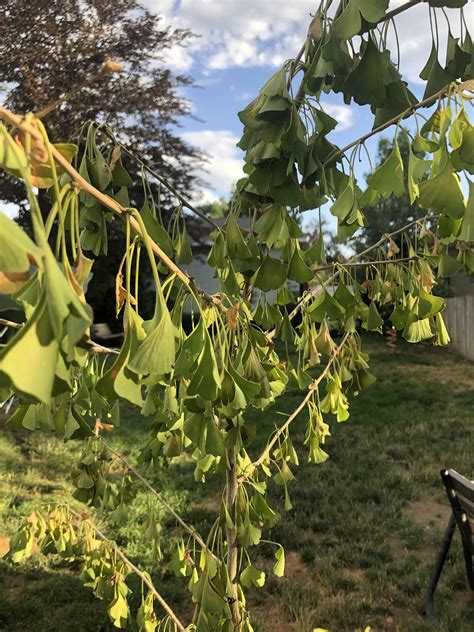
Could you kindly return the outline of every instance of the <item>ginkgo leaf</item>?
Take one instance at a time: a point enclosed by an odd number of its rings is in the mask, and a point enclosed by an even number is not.
[[[304,261],[301,251],[297,243],[288,267],[287,277],[299,283],[306,283],[311,280],[314,276],[312,270],[308,267]]]
[[[474,183],[469,180],[469,196],[462,222],[460,231],[458,235],[458,239],[462,241],[470,243],[474,243]]]
[[[462,190],[459,179],[448,159],[443,169],[435,176],[419,184],[419,204],[425,208],[436,213],[443,213],[455,219],[462,217],[465,209],[465,204]]]
[[[357,197],[353,178],[348,178],[346,187],[338,197],[330,209],[332,214],[338,218],[340,222],[348,221],[348,219],[358,207],[357,202]]]
[[[285,555],[283,547],[279,546],[275,554],[276,562],[273,567],[273,572],[277,577],[281,577],[284,575],[285,565]]]
[[[14,388],[25,396],[49,404],[51,400],[53,385],[54,384],[59,346],[48,314],[45,295],[44,292],[31,317],[4,349],[0,352],[0,387],[9,386]]]
[[[272,257],[267,253],[263,262],[253,279],[255,286],[265,292],[278,289],[285,281],[287,277],[287,264],[277,259]]]
[[[347,77],[344,83],[344,90],[350,94],[359,105],[369,104],[378,108],[384,106],[386,102],[386,89],[384,81],[384,77],[390,60],[388,51],[380,52],[373,41],[370,36],[359,64],[355,67]]]
[[[8,218],[4,213],[0,212],[0,271],[8,273],[24,273],[28,271],[31,265],[29,257],[32,257],[40,265],[42,251],[28,236],[20,227],[17,223]]]
[[[388,0],[350,0],[341,14],[335,21],[333,27],[333,31],[336,37],[342,40],[347,40],[359,33],[362,27],[362,20],[361,15],[367,22],[375,24],[384,16],[388,5]]]
[[[409,195],[410,203],[413,204],[419,194],[419,189],[418,184],[423,178],[430,164],[430,161],[419,158],[414,154],[410,145],[408,143],[409,154],[408,169],[407,186]]]
[[[188,386],[187,391],[189,395],[199,395],[208,401],[216,401],[221,381],[213,346],[208,331],[201,325],[201,332],[203,336],[202,345],[202,349],[198,357],[194,375]]]
[[[17,177],[21,177],[27,166],[27,160],[26,155],[22,148],[15,142],[8,132],[7,128],[0,122],[0,165]]]
[[[130,368],[137,373],[143,375],[162,376],[171,372],[173,368],[175,360],[175,327],[163,298],[159,312],[150,323],[149,327],[149,331],[146,337],[135,352],[131,357],[129,363]]]
[[[66,276],[60,268],[50,248],[46,246],[44,254],[44,276],[47,295],[47,308],[49,312],[53,329],[58,339],[62,340],[63,336],[67,331],[68,351],[81,340],[92,323],[92,311],[88,305],[81,300],[73,288],[68,282]]]
[[[135,324],[134,318],[131,318],[129,324],[125,332],[125,337],[119,354],[112,365],[97,382],[96,391],[111,401],[116,397],[122,398],[135,405],[140,407],[143,402],[141,385],[139,383],[138,376],[129,368],[128,364],[132,347],[132,337],[137,337],[137,330]]]
[[[382,197],[387,198],[391,196],[399,197],[403,195],[405,191],[404,175],[403,163],[398,144],[395,140],[393,148],[387,160],[371,174],[367,177],[367,182],[371,188],[376,190]]]
[[[427,83],[424,94],[423,99],[425,99],[431,96],[452,82],[455,78],[450,75],[446,70],[441,67],[438,58],[438,54],[434,43],[433,43],[430,56],[425,66],[420,73],[421,78],[427,81]]]
[[[366,326],[367,331],[377,331],[381,333],[382,331],[383,320],[378,311],[374,301],[371,301],[368,314]]]
[[[259,571],[255,568],[249,563],[244,570],[240,573],[240,581],[242,585],[250,589],[252,586],[261,587],[265,584],[265,575],[264,571]]]

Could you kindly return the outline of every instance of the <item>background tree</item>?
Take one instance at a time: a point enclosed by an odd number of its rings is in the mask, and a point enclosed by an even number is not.
[[[185,45],[193,35],[188,30],[164,28],[159,17],[134,0],[59,0],[55,2],[36,0],[34,4],[25,0],[7,0],[0,5],[0,88],[4,94],[4,104],[15,112],[38,112],[67,93],[76,89],[91,77],[98,77],[44,117],[52,142],[63,141],[72,137],[88,119],[105,122],[162,176],[172,180],[176,190],[189,192],[196,182],[191,165],[203,156],[175,133],[182,118],[190,115],[189,102],[179,93],[180,88],[192,85],[190,77],[173,73],[166,65],[167,56],[173,47]],[[109,322],[114,319],[114,275],[124,244],[122,226],[111,223],[108,238],[111,258],[97,262],[95,275],[92,281],[90,300],[98,319]],[[25,188],[2,170],[0,174],[0,199],[19,205],[19,223],[31,229],[30,219],[26,212]],[[123,65],[123,71],[103,77],[99,72],[108,58]],[[143,201],[143,187],[139,184],[128,191],[131,203],[140,208]],[[123,155],[125,167],[136,173],[140,169]]]

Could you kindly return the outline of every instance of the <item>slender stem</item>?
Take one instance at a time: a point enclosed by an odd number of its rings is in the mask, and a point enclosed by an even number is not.
[[[227,456],[229,463],[229,468],[226,472],[226,507],[232,522],[232,526],[226,524],[227,554],[227,570],[233,593],[233,600],[231,604],[232,620],[234,625],[233,629],[237,632],[241,629],[241,620],[238,595],[237,570],[238,570],[238,549],[236,519],[236,504],[238,487],[237,468],[236,457],[234,448],[227,449]]]
[[[185,632],[186,628],[181,622],[177,616],[165,600],[157,590],[149,578],[147,574],[142,572],[120,549],[116,543],[108,538],[105,534],[101,532],[99,528],[91,522],[88,518],[86,519],[80,514],[74,510],[68,505],[66,505],[69,512],[77,518],[88,523],[94,530],[99,537],[99,538],[113,547],[116,553],[122,560],[142,581],[146,585],[174,623],[180,632]]]
[[[327,270],[330,270],[337,266],[344,268],[353,267],[362,267],[374,265],[385,265],[393,263],[399,263],[412,261],[418,259],[418,256],[414,256],[395,259],[388,259],[376,260],[360,262],[351,262],[351,261],[343,263],[337,262],[323,266],[318,267],[313,270],[314,274]]]
[[[204,549],[209,552],[215,560],[220,563],[220,559],[210,551],[202,538],[195,529],[184,521],[181,517],[169,504],[140,473],[122,454],[113,448],[101,437],[101,441],[109,451],[125,465],[144,486],[159,502],[176,520],[185,531],[189,533],[198,544]]]
[[[16,329],[20,329],[23,327],[23,323],[17,323],[8,319],[0,318],[0,326],[8,327],[11,328]]]
[[[306,405],[312,396],[314,391],[326,376],[335,360],[342,350],[350,334],[346,332],[343,337],[341,342],[338,347],[334,350],[333,354],[320,375],[309,385],[307,394],[302,401],[285,422],[277,431],[267,445],[260,456],[238,480],[239,484],[250,478],[255,471],[269,456],[274,445],[278,442],[279,438],[296,418]]]
[[[199,217],[214,229],[220,231],[220,227],[210,218],[200,211],[173,186],[166,177],[160,175],[137,156],[138,155],[119,142],[111,131],[107,129],[98,128],[101,132],[119,146],[126,155],[133,160],[148,173],[155,178],[164,186],[180,201],[183,206]]]

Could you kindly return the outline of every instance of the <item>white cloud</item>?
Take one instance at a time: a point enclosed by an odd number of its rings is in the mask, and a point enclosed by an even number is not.
[[[196,55],[200,54],[200,63],[210,69],[222,69],[238,66],[278,65],[284,60],[294,56],[304,38],[311,15],[317,9],[315,0],[214,0],[165,0],[145,0],[146,6],[164,17],[166,23],[175,27],[189,28],[201,37],[191,42],[185,51],[171,54],[168,61],[180,70],[190,69],[196,60]]]
[[[321,105],[324,111],[337,120],[338,124],[334,131],[339,132],[346,130],[353,126],[354,122],[354,109],[346,105],[343,105],[328,103],[321,102]]]
[[[214,200],[221,195],[228,196],[234,183],[243,175],[241,152],[236,146],[238,139],[234,134],[227,130],[205,130],[201,131],[183,132],[182,137],[189,143],[205,152],[210,157],[204,168],[196,174],[210,186],[200,192],[200,203]]]
[[[147,6],[164,17],[165,23],[175,27],[189,28],[200,37],[190,43],[186,49],[177,49],[170,52],[168,62],[179,70],[189,70],[199,58],[199,65],[209,70],[224,69],[232,67],[252,67],[264,65],[278,66],[285,60],[295,56],[303,41],[311,18],[317,8],[317,0],[144,0]],[[395,18],[401,43],[401,69],[410,81],[419,82],[418,75],[429,55],[432,40],[429,17],[429,6],[424,2],[408,10]],[[447,30],[446,20],[441,10],[437,10],[438,28],[441,42],[445,41]],[[458,36],[459,24],[457,10],[446,9],[451,20],[453,35]],[[389,26],[389,43],[393,56],[396,56],[396,41],[392,25]],[[465,16],[470,28],[474,26],[474,13],[467,4]],[[392,9],[404,4],[407,0],[391,0],[388,8]]]

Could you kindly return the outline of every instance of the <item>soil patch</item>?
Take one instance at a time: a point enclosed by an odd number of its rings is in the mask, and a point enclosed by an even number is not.
[[[413,502],[405,508],[405,515],[422,526],[424,528],[431,532],[444,529],[447,525],[451,509],[447,501],[442,503],[431,497],[426,497]]]

